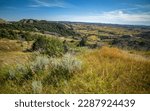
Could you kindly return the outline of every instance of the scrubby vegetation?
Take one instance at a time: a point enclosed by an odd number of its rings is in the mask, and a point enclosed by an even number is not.
[[[54,33],[59,34],[65,36],[79,35],[77,33],[70,28],[65,27],[65,25],[58,23],[54,22],[50,22],[42,20],[41,21],[37,20],[27,19],[22,19],[24,20],[20,20],[19,22],[14,22],[7,24],[0,24],[0,29],[15,30],[29,31],[32,32],[32,31],[35,32],[33,31],[37,32],[41,32],[45,33],[43,32],[48,31],[48,33]]]
[[[44,86],[42,87],[49,85],[57,88],[58,87],[61,85],[61,81],[69,81],[70,78],[79,71],[81,70],[81,65],[82,65],[81,61],[77,59],[69,54],[67,54],[60,58],[50,58],[46,56],[37,56],[34,61],[27,63],[29,64],[18,64],[6,70],[5,69],[1,69],[1,73],[2,73],[0,80],[4,83],[0,85],[4,88],[0,89],[1,93],[5,93],[6,90],[9,90],[9,93],[20,93],[22,92],[17,92],[16,88],[26,87],[25,83],[30,83],[31,86],[28,88],[32,88],[27,92],[23,92],[24,88],[22,89],[23,93],[47,93],[41,90],[44,89],[42,90],[47,90],[41,87]],[[11,84],[14,84],[14,89],[7,89],[7,85],[10,85],[11,88]]]
[[[0,34],[0,93],[25,93],[29,94],[36,93],[94,93],[100,93],[104,94],[108,93],[134,93],[150,93],[150,71],[149,32],[149,28],[144,29],[137,27],[138,28],[115,26],[90,24],[62,23],[64,22],[57,23],[53,22],[41,21],[29,19],[30,20],[22,20],[18,22],[14,22],[1,23]],[[49,33],[52,31],[54,33]]]
[[[33,43],[32,50],[35,51],[39,51],[41,53],[46,54],[50,56],[61,56],[64,52],[63,44],[58,38],[50,37],[52,38],[40,37]]]
[[[35,39],[35,37],[28,32],[18,31],[9,30],[5,29],[0,29],[0,38],[6,38],[12,40],[18,40],[31,41]]]

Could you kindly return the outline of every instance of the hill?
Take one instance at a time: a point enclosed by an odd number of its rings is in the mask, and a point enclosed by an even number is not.
[[[0,19],[0,24],[4,24],[9,23],[7,21],[1,18]]]
[[[29,31],[38,32],[49,34],[56,34],[66,36],[73,36],[78,34],[72,29],[60,23],[55,22],[51,22],[43,20],[39,20],[27,19],[23,19],[17,22],[11,22],[11,24],[0,24],[1,29],[0,27],[0,29],[15,30]]]

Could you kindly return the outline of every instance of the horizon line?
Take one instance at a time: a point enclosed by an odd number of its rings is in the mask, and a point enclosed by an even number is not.
[[[118,25],[131,26],[145,26],[150,27],[150,25],[143,24],[139,25],[141,24],[131,24],[121,23],[123,24],[119,23],[113,23],[109,22],[111,23],[107,22],[106,23],[104,22],[92,22],[84,21],[86,22],[80,21],[71,21],[65,20],[67,21],[63,20],[52,20],[42,19],[28,18],[24,18],[16,20],[9,20],[2,18],[0,18],[1,19],[2,19],[9,22],[19,22],[19,21],[24,19],[28,20],[32,19],[30,20],[36,20],[40,21],[43,20],[51,22],[64,22],[77,23],[82,23],[95,24],[99,24],[112,25]]]

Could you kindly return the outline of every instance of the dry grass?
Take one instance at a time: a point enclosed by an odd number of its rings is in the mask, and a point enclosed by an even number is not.
[[[0,42],[0,69],[3,66],[10,65],[14,65],[19,63],[23,63],[27,62],[27,61],[29,58],[31,54],[32,53],[26,53],[21,51],[25,50],[31,46],[32,42],[26,43],[28,42],[21,42],[17,40],[11,40],[5,39],[1,39]]]
[[[20,51],[21,49],[21,44],[17,43],[17,40],[11,40],[5,39],[1,39],[0,42],[0,51],[6,51],[4,52],[9,51]]]
[[[0,51],[1,53],[5,52],[20,51],[25,51],[26,49],[30,49],[33,42],[33,41],[28,42],[26,41],[15,40],[1,39],[0,42]]]
[[[61,87],[59,90],[57,89],[56,93],[58,93],[57,91],[63,92],[66,93],[150,93],[150,60],[147,59],[137,55],[131,54],[127,52],[114,48],[103,47],[102,49],[93,51],[87,54],[82,54],[80,57],[84,62],[85,63],[83,71],[74,76],[70,81],[66,83],[65,87]]]
[[[17,51],[12,51],[14,52],[0,52],[0,67],[8,65],[6,66],[9,66],[17,64],[22,64],[28,61],[30,57],[31,54],[30,53],[26,53]]]

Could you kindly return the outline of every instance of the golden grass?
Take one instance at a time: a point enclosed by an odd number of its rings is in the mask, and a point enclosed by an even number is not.
[[[21,45],[17,43],[17,40],[11,40],[5,39],[1,39],[0,42],[0,51],[17,51],[21,50]]]
[[[59,91],[67,93],[150,93],[150,60],[147,59],[140,56],[134,55],[124,51],[114,48],[103,47],[102,49],[93,51],[89,53],[83,54],[79,57],[85,62],[83,71],[74,76],[65,86],[60,88]]]
[[[34,41],[27,42],[27,41],[13,40],[5,39],[1,39],[0,42],[0,52],[4,52],[19,51],[23,51],[27,49],[30,49],[33,42]]]
[[[27,61],[29,58],[31,54],[32,53],[28,53],[22,52],[22,51],[27,49],[31,47],[32,42],[26,43],[28,42],[22,42],[18,40],[11,40],[5,39],[1,39],[0,42],[0,69],[3,66],[10,65],[14,65],[19,63],[23,63],[27,62]]]
[[[28,61],[31,55],[30,53],[26,53],[17,51],[12,51],[14,52],[0,52],[0,67],[5,66],[9,66],[17,64],[22,64]]]

